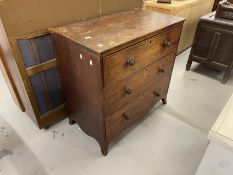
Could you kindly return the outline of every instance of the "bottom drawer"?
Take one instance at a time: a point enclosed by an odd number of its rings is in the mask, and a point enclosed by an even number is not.
[[[168,89],[170,80],[170,78],[167,78],[159,81],[159,80],[151,86],[143,93],[137,97],[131,102],[116,112],[108,118],[106,120],[106,137],[107,141],[109,141],[116,135],[131,125],[144,116],[144,114],[150,110],[158,101],[164,98],[167,94]]]

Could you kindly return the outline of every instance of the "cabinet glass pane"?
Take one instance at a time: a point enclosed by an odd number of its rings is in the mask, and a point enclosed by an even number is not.
[[[53,46],[52,39],[51,35],[46,35],[42,36],[29,39],[18,39],[17,41],[22,58],[24,62],[24,64],[26,68],[34,66],[45,62],[55,58],[54,50]]]
[[[47,70],[31,76],[29,78],[37,103],[41,115],[42,115],[63,104],[64,104],[63,94],[61,88],[60,80],[56,68],[52,68]],[[34,66],[39,65],[55,58],[55,56],[52,39],[50,34],[45,35],[28,39],[18,39],[17,41],[19,48],[25,67],[28,68]]]

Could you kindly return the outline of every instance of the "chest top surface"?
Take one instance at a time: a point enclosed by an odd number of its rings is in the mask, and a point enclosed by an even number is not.
[[[164,30],[168,27],[175,26],[184,21],[184,18],[176,17],[163,14],[156,12],[149,12],[136,9],[125,11],[111,15],[104,16],[89,20],[77,23],[55,28],[49,29],[51,33],[56,33],[65,37],[93,51],[98,54],[109,51],[113,48],[120,47],[138,39],[143,39],[156,34]]]

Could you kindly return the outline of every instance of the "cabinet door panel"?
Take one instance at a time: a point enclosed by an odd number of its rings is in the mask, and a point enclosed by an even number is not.
[[[211,46],[212,40],[214,36],[214,31],[209,28],[205,26],[199,25],[198,28],[196,40],[194,42],[194,55],[200,57],[204,58],[208,58],[211,50]]]
[[[222,64],[227,65],[229,65],[229,63],[232,63],[233,59],[233,35],[226,33],[222,33],[218,40],[217,45],[215,52],[213,56],[213,61],[215,61]]]

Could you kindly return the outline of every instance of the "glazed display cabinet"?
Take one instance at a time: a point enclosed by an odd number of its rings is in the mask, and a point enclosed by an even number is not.
[[[39,128],[46,128],[66,117],[65,106],[62,89],[59,76],[57,72],[57,62],[51,35],[50,34],[47,28],[59,26],[88,19],[115,12],[138,7],[139,8],[142,4],[141,0],[133,0],[127,1],[121,0],[117,1],[109,0],[81,0],[77,1],[73,0],[61,0],[58,2],[53,0],[49,1],[44,0],[36,1],[38,0],[32,1],[21,0],[19,1],[0,1],[0,66],[9,88],[15,103],[19,106],[22,111],[26,112]]]
[[[53,47],[51,35],[47,34],[39,36],[40,35],[33,35],[25,37],[20,37],[14,40],[9,41],[7,35],[5,31],[2,22],[0,26],[1,36],[0,40],[1,44],[1,51],[2,73],[5,67],[5,77],[7,78],[8,86],[9,87],[14,100],[19,107],[20,107],[22,111],[27,113],[40,128],[46,128],[55,122],[60,120],[65,117],[64,106],[64,100],[62,90],[61,91],[60,79],[57,73],[57,64]]]

